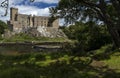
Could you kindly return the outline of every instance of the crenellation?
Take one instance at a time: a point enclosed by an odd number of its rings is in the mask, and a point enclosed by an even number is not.
[[[23,28],[34,27],[43,26],[48,27],[59,28],[59,23],[58,25],[59,20],[58,19],[53,22],[48,22],[50,21],[49,18],[51,17],[41,16],[37,16],[33,15],[32,17],[32,15],[20,14],[18,13],[18,9],[17,8],[13,8],[13,6],[10,10],[10,20],[8,25],[12,26],[10,27],[14,29],[13,30],[21,29],[20,30]]]
[[[10,20],[14,21],[16,17],[16,16],[18,13],[18,9],[16,8],[10,8],[10,12],[11,16],[10,14]]]
[[[10,30],[12,31],[10,32],[14,34],[11,34],[11,36],[19,33],[24,33],[30,35],[34,37],[34,36],[39,37],[48,37],[52,38],[57,37],[62,37],[67,38],[65,34],[59,29],[59,23],[58,25],[59,20],[57,18],[54,22],[52,19],[54,19],[49,17],[43,16],[37,16],[33,15],[32,17],[32,15],[20,14],[18,13],[18,9],[16,8],[11,8],[10,11],[10,20],[7,22]]]

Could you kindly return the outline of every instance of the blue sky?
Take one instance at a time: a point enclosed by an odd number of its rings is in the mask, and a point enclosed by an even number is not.
[[[19,9],[19,13],[24,14],[28,14],[29,16],[29,14],[33,15],[44,16],[49,16],[50,12],[49,14],[49,9],[50,7],[54,7],[58,4],[59,0],[35,0],[34,2],[30,2],[30,0],[9,0],[9,8],[12,7],[18,8]],[[5,20],[9,20],[10,16],[10,10],[8,11],[8,15],[4,17],[1,17],[2,13],[3,15],[5,11],[4,12],[4,8],[0,7],[0,20],[7,21]],[[0,0],[0,3],[4,1],[5,0]],[[60,21],[60,25],[62,22],[63,21]]]
[[[45,8],[53,6],[56,6],[58,4],[56,3],[51,3],[39,2],[31,2],[28,0],[24,0],[26,1],[22,1],[16,4],[17,5],[21,5],[32,6],[36,6],[38,8]]]

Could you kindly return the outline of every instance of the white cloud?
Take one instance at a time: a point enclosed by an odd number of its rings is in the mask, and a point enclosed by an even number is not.
[[[49,16],[50,12],[49,14],[49,7],[43,8],[39,8],[34,6],[22,5],[16,5],[19,3],[25,0],[9,0],[9,7],[14,7],[17,8],[18,8],[19,12],[19,13],[23,14],[26,14],[31,15],[29,14],[33,15],[44,16]],[[0,7],[0,20],[6,21],[9,20],[10,16],[10,8],[9,8],[8,13],[8,15],[3,17],[1,15],[4,15],[5,11],[2,7]],[[49,3],[47,4],[52,3],[57,3],[60,1],[58,0],[35,0],[35,2],[40,2]],[[65,20],[60,20],[59,24],[60,22],[60,25],[63,25],[64,21]],[[5,0],[0,0],[0,3],[4,1]]]
[[[13,7],[18,8],[19,12],[19,13],[24,14],[38,15],[41,16],[49,16],[49,7],[43,8],[41,8],[41,9],[34,6],[22,5],[17,5],[15,4],[22,2],[20,1],[25,1],[23,0],[10,0],[9,3],[9,8],[7,16],[1,16],[2,15],[6,14],[5,13],[5,9],[1,7],[0,6],[0,20],[7,21],[5,20],[9,20],[10,16],[10,7]],[[51,0],[44,0],[46,1],[42,0],[36,0],[37,3],[37,1],[40,2],[46,2]],[[0,0],[0,4],[1,3],[5,0]],[[50,1],[52,2],[54,0]]]
[[[49,14],[49,7],[45,8],[42,8],[40,9],[36,7],[32,6],[26,6],[22,5],[20,6],[16,6],[16,8],[19,8],[19,13],[24,14],[28,14],[29,16],[29,14],[33,15],[44,16],[49,16],[50,12]]]
[[[14,7],[18,8],[18,12],[21,14],[25,14],[29,15],[32,14],[30,15],[43,16],[49,16],[50,12],[49,14],[49,8],[48,7],[46,8],[42,8],[40,9],[35,7],[29,6],[25,6],[21,5],[23,6],[16,6]],[[0,16],[0,20],[7,21],[5,20],[9,20],[10,15],[9,17],[10,14],[10,10],[9,9],[7,16]],[[0,15],[4,15],[4,11],[6,10],[0,8]]]
[[[2,20],[6,22],[8,20],[9,20],[10,15],[9,14],[9,10],[7,16],[4,16],[5,12],[5,9],[1,7],[0,8],[0,20]]]
[[[9,4],[10,6],[13,5],[17,4],[25,0],[9,0]]]
[[[62,26],[66,23],[65,22],[64,19],[59,19],[59,25]]]

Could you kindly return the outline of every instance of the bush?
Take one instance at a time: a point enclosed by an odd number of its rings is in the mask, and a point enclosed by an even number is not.
[[[114,47],[112,47],[114,46],[110,44],[108,45],[102,46],[100,49],[92,51],[91,52],[93,56],[92,57],[93,59],[98,60],[110,59],[110,55],[113,54]]]
[[[3,34],[4,33],[6,28],[8,27],[6,23],[0,20],[0,34]]]
[[[36,73],[35,71],[28,69],[24,67],[14,67],[16,68],[11,68],[7,69],[2,72],[0,72],[0,78],[39,78]]]
[[[112,41],[110,34],[107,32],[107,29],[105,25],[98,25],[92,22],[82,23],[78,22],[74,25],[72,25],[68,27],[64,27],[62,28],[65,33],[68,37],[69,38],[73,40],[77,40],[75,51],[88,51],[98,49],[102,46],[113,42]]]

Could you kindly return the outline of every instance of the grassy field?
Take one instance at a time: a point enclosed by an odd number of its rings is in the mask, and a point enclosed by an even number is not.
[[[120,52],[116,53],[110,56],[110,59],[102,61],[106,63],[105,64],[109,66],[110,69],[114,69],[119,72],[120,72]]]
[[[0,39],[1,42],[23,42],[27,41],[27,42],[31,41],[42,42],[40,41],[45,41],[58,42],[62,42],[69,41],[69,39],[67,38],[62,37],[58,38],[54,38],[42,37],[36,37],[25,34],[21,33],[19,34],[17,34],[11,37],[7,38]]]
[[[112,54],[109,55],[110,58],[99,60],[100,61],[91,58],[90,56],[80,56],[74,55],[68,52],[59,52],[57,53],[29,53],[25,54],[9,55],[0,55],[0,78],[120,78],[120,52],[116,52]]]

